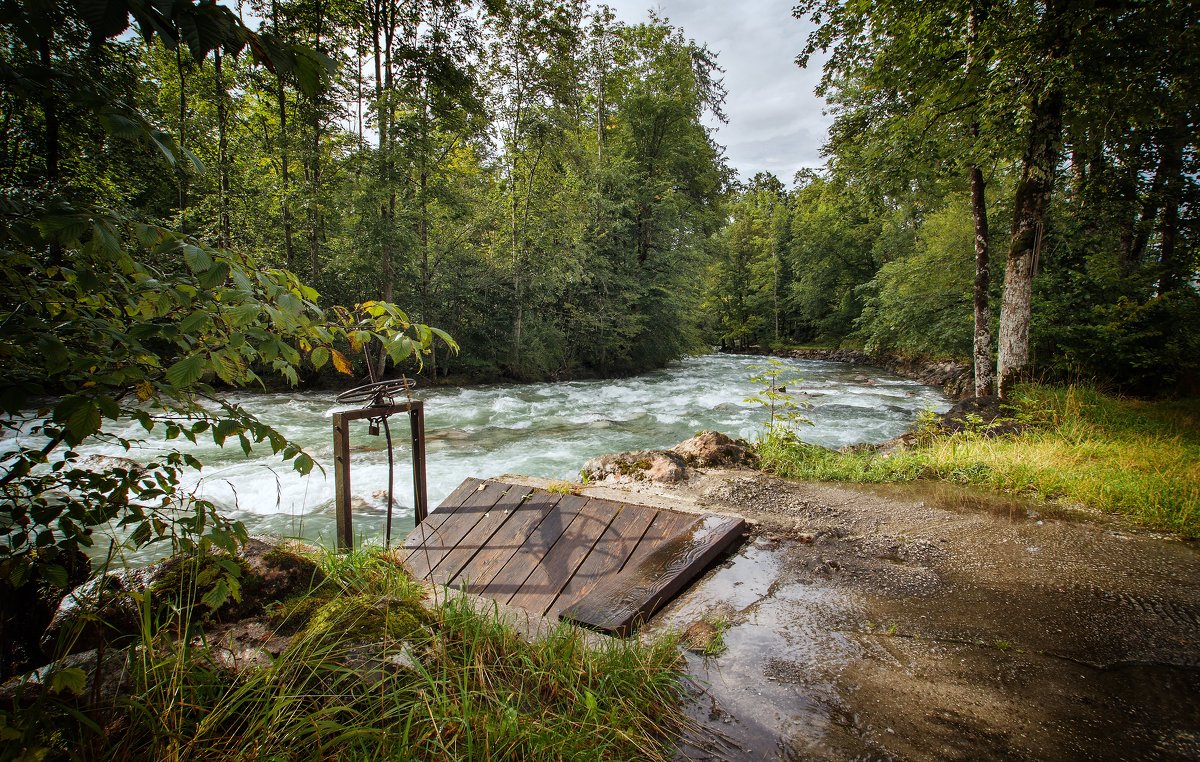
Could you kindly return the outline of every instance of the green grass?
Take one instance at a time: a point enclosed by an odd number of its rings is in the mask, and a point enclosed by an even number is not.
[[[787,478],[861,482],[889,482],[935,479],[1077,504],[1125,517],[1142,526],[1175,532],[1187,538],[1200,537],[1200,400],[1144,401],[1115,398],[1083,388],[1022,387],[1015,396],[1018,417],[1032,424],[1020,435],[989,438],[972,431],[949,436],[923,435],[916,446],[886,455],[873,452],[836,453],[811,445],[763,442],[758,448],[765,468]]]
[[[356,553],[344,557],[326,556],[321,560],[328,577],[318,589],[280,605],[269,620],[278,632],[297,633],[280,656],[264,666],[234,672],[219,665],[208,648],[178,634],[182,628],[169,621],[148,629],[144,646],[136,650],[135,689],[112,716],[96,725],[49,705],[4,717],[0,712],[0,733],[7,728],[26,749],[45,748],[54,756],[75,748],[88,758],[116,760],[305,760],[449,760],[670,759],[682,724],[682,664],[675,641],[667,637],[643,645],[635,640],[605,639],[597,646],[575,628],[564,624],[530,643],[496,616],[463,598],[452,598],[430,611],[419,604],[425,591],[377,553]]]

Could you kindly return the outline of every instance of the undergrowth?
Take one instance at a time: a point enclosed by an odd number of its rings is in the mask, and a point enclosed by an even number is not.
[[[862,451],[842,453],[803,443],[759,442],[758,450],[765,468],[787,478],[874,483],[934,479],[1063,501],[1121,515],[1145,527],[1172,531],[1189,538],[1200,537],[1200,400],[1142,401],[1111,397],[1088,388],[1021,387],[1014,397],[1014,417],[1027,425],[1019,434],[989,437],[979,428],[941,436],[919,427],[916,445],[888,453]]]
[[[78,711],[59,698],[0,716],[0,734],[15,743],[0,758],[77,756],[108,760],[392,760],[447,760],[670,759],[683,721],[681,663],[675,641],[665,638],[647,644],[611,638],[592,644],[580,630],[565,624],[530,643],[491,611],[455,596],[431,610],[421,605],[423,590],[378,553],[358,552],[343,557],[324,555],[325,581],[309,594],[278,604],[267,621],[276,633],[296,633],[281,655],[258,666],[231,670],[212,655],[219,645],[189,636],[178,622],[146,622],[142,646],[134,650],[131,695],[118,699],[115,712]]]

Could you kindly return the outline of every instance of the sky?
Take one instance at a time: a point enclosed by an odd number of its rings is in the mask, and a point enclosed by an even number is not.
[[[708,45],[725,71],[727,125],[710,119],[709,123],[716,128],[716,141],[726,147],[727,160],[744,182],[760,171],[772,172],[788,187],[796,171],[824,164],[818,153],[826,138],[830,118],[824,115],[825,103],[814,94],[822,60],[816,56],[806,71],[799,68],[793,61],[802,48],[812,25],[791,17],[792,0],[605,0],[621,21],[631,24],[646,20],[651,7],[683,31],[686,37]]]

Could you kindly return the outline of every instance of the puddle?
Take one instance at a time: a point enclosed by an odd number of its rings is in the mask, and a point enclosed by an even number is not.
[[[685,594],[657,615],[650,630],[683,630],[700,619],[727,618],[731,623],[723,636],[726,649],[714,658],[687,653],[688,672],[699,691],[688,712],[702,730],[685,738],[682,759],[739,759],[807,757],[819,751],[828,732],[840,729],[845,714],[832,677],[861,651],[834,623],[845,619],[855,604],[851,594],[824,586],[794,582],[797,543],[760,541],[745,545],[737,554],[710,572]]]
[[[916,481],[902,483],[871,485],[853,485],[857,488],[885,498],[917,502],[934,508],[948,510],[960,513],[983,513],[1013,522],[1037,521],[1045,519],[1068,520],[1072,518],[1071,512],[1061,506],[1024,497],[991,492],[986,490],[941,482],[927,481]]]

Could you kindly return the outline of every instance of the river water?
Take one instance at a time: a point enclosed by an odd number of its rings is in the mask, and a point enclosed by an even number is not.
[[[734,437],[755,438],[767,418],[761,406],[744,401],[758,389],[750,380],[763,358],[716,354],[685,359],[671,368],[625,379],[451,388],[416,389],[415,396],[425,401],[430,505],[434,506],[464,479],[513,473],[559,479],[575,479],[586,459],[610,452],[670,447],[704,429],[715,429]],[[333,545],[332,413],[340,409],[329,391],[276,394],[235,394],[232,398],[307,450],[327,470],[302,477],[263,448],[246,458],[235,440],[223,449],[205,441],[187,449],[206,465],[186,484],[245,522],[251,532],[270,532]],[[785,360],[788,392],[812,406],[803,413],[813,422],[798,431],[803,440],[831,447],[886,440],[903,432],[923,409],[945,410],[949,403],[940,390],[870,368],[838,363]],[[354,526],[357,541],[383,539],[388,468],[383,436],[369,436],[365,420],[352,424],[352,492],[356,496]],[[392,434],[396,445],[394,538],[402,538],[413,525],[411,473],[407,415],[392,418]],[[146,463],[159,450],[156,442],[128,453],[115,446],[84,446],[79,453],[129,457]],[[112,432],[133,438],[146,435],[138,427]]]

